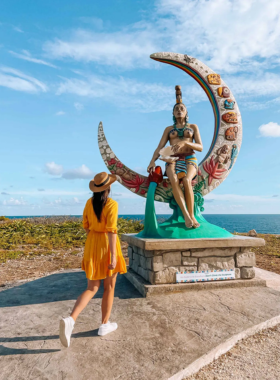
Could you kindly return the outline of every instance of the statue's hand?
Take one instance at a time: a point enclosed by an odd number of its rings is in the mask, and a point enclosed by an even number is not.
[[[151,173],[155,171],[155,165],[156,167],[155,162],[151,162],[148,167],[147,170],[148,173]]]
[[[178,152],[183,148],[187,146],[187,142],[182,142],[178,143],[174,145],[171,147],[172,151],[174,154]]]

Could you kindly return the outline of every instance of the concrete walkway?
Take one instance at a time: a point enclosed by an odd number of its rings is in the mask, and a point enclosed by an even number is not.
[[[273,289],[280,291],[280,275],[276,273],[271,272],[260,268],[255,268],[256,278],[261,279],[266,281],[266,286]]]
[[[74,304],[75,300],[87,285],[84,273],[80,271],[58,273],[8,289],[3,289],[0,293],[0,380],[46,379],[137,380],[157,380],[173,378],[183,378],[183,375],[173,376],[207,353],[233,336],[270,319],[280,315],[280,292],[266,287],[209,290],[205,291],[196,291],[143,298],[123,276],[119,276],[116,287],[115,300],[111,320],[119,323],[119,330],[104,337],[97,337],[97,330],[100,323],[100,310],[102,290],[96,296],[81,315],[76,324],[70,348],[66,349],[61,346],[58,337],[58,324],[60,316],[67,316]]]

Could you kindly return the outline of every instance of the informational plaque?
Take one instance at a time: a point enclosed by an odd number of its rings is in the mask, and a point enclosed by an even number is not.
[[[227,280],[231,280],[235,279],[235,269],[225,270],[220,269],[222,270],[205,271],[201,271],[181,272],[177,272],[176,275],[176,283],[188,283],[201,282],[208,281]]]

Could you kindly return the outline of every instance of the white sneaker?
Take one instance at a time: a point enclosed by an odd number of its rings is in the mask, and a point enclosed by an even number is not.
[[[99,336],[103,336],[111,332],[115,331],[118,327],[117,323],[112,323],[109,321],[105,324],[101,324],[100,328],[99,326],[98,334]]]
[[[60,320],[60,330],[59,334],[60,340],[63,346],[68,347],[70,346],[70,340],[71,336],[74,326],[75,322],[73,318],[72,317],[68,317]]]

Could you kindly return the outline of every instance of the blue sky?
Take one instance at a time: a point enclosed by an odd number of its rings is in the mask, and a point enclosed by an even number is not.
[[[190,121],[199,125],[205,151],[197,155],[200,161],[207,152],[213,136],[214,117],[210,104],[198,84],[180,70],[151,60],[149,54],[161,51],[171,51],[191,55],[204,62],[221,75],[233,92],[239,104],[243,121],[243,144],[234,169],[221,186],[205,197],[205,213],[280,213],[280,178],[279,174],[280,118],[279,108],[280,100],[280,2],[276,0],[267,1],[255,0],[225,0],[197,1],[175,0],[141,1],[76,1],[72,0],[25,2],[11,0],[1,2],[0,9],[0,105],[1,147],[0,174],[0,215],[24,215],[81,214],[86,200],[90,197],[88,183],[95,173],[106,170],[97,146],[97,125],[102,120],[108,141],[119,159],[138,172],[144,173],[165,127],[172,123],[172,108],[174,104],[174,85],[181,84],[183,93],[183,99],[188,108]],[[119,184],[112,186],[112,197],[118,201],[120,214],[144,213],[145,200],[131,193]],[[157,202],[157,213],[169,213],[168,205]]]

